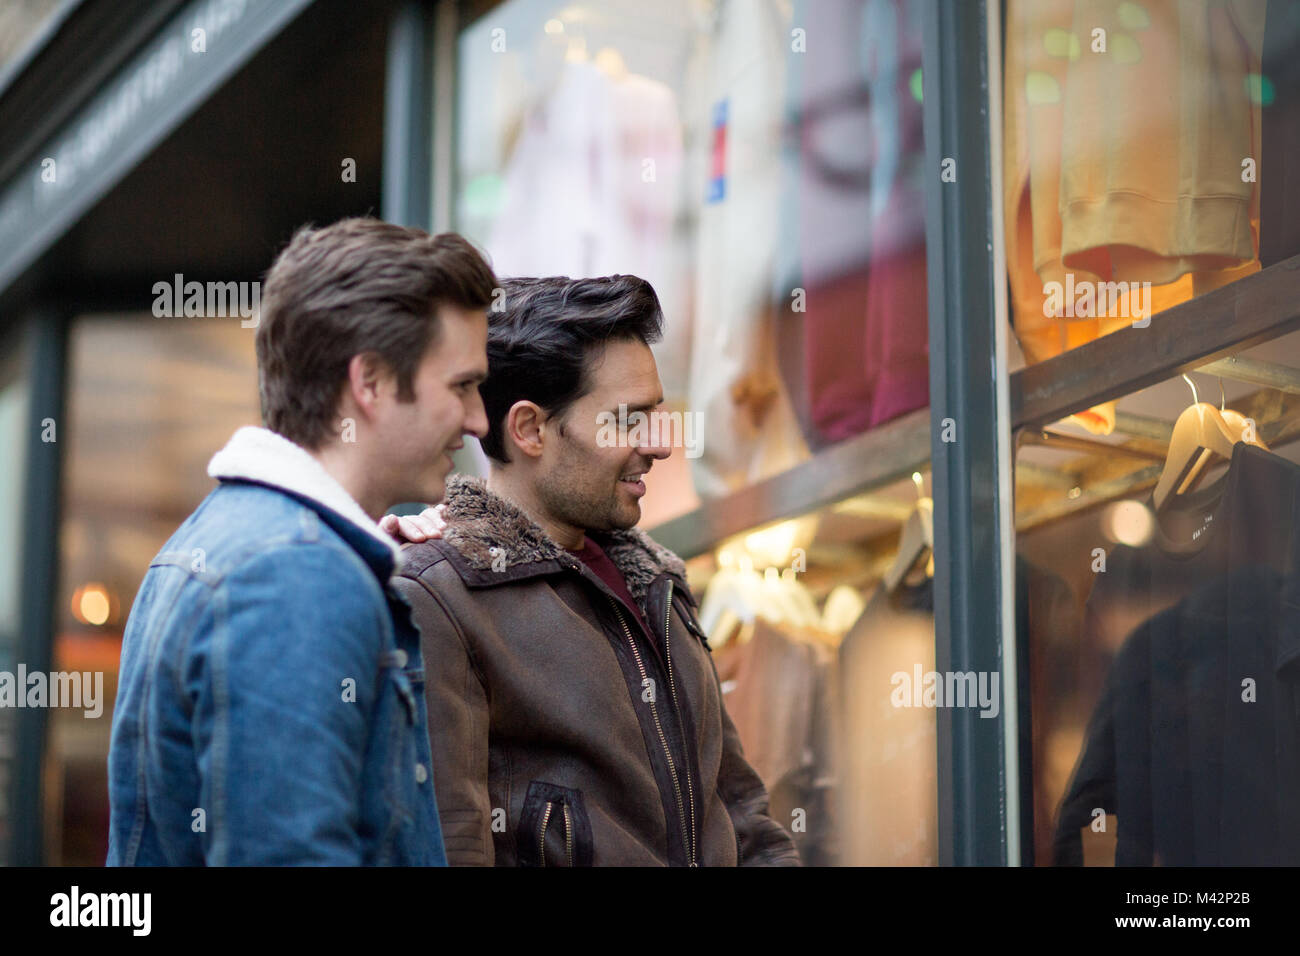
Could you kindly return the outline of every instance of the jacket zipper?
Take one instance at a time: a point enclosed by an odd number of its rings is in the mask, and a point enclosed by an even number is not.
[[[571,869],[573,866],[573,841],[572,837],[573,831],[569,806],[567,802],[562,805],[565,828],[566,858],[567,864]]]
[[[550,817],[553,805],[553,801],[548,801],[546,805],[541,823],[539,838],[539,858],[541,867],[545,867],[546,863],[545,846],[545,840]]]
[[[573,832],[572,821],[569,807],[566,802],[560,802],[564,822],[566,858],[567,866],[573,868]],[[546,867],[545,840],[553,807],[556,801],[547,801],[540,827],[539,842],[539,860],[542,867]]]
[[[671,661],[670,641],[669,637],[671,620],[673,582],[669,578],[666,606],[664,634],[665,656],[671,695],[679,726],[682,730],[683,744],[688,745],[685,740],[685,727],[675,691]],[[697,866],[698,850],[696,832],[695,804],[689,760],[684,766],[688,792],[690,814],[691,866]]]
[[[696,866],[693,835],[688,827],[686,813],[682,798],[680,783],[673,758],[657,712],[655,702],[650,700],[650,708],[656,729],[667,760],[677,802],[680,822],[683,834],[687,841],[688,866]],[[637,665],[643,684],[648,678],[642,658],[617,602],[613,597],[606,595],[616,613]]]

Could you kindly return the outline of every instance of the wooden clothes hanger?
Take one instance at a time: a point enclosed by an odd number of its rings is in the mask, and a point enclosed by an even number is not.
[[[883,578],[887,592],[893,592],[920,558],[928,549],[932,554],[934,541],[933,528],[933,499],[922,495],[922,486],[919,473],[913,473],[913,479],[917,486],[919,498],[917,506],[905,523],[901,534],[898,554]]]
[[[748,637],[752,637],[753,623],[742,618],[731,608],[724,608],[719,615],[718,619],[709,635],[709,642],[711,649],[716,650],[734,640],[737,644],[745,643]]]
[[[796,623],[801,627],[819,627],[822,615],[813,596],[806,586],[797,578],[797,574],[792,567],[785,567],[780,573],[781,584],[787,590],[796,613]]]
[[[1245,419],[1233,411],[1231,424],[1220,409],[1199,401],[1194,384],[1185,374],[1184,377],[1193,391],[1193,404],[1181,413],[1175,423],[1164,467],[1153,493],[1152,499],[1156,510],[1160,510],[1173,494],[1182,494],[1193,485],[1212,456],[1217,455],[1225,459],[1231,459],[1234,445],[1244,439],[1248,426]]]

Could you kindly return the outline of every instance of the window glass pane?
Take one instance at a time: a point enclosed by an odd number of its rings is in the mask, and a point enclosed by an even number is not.
[[[1294,812],[1300,703],[1296,608],[1300,606],[1300,388],[1300,336],[1291,334],[1243,352],[1238,361],[1270,363],[1280,389],[1196,371],[1119,399],[1115,433],[1096,439],[1074,423],[1058,423],[1020,446],[1016,464],[1017,622],[1028,665],[1022,680],[1032,721],[1032,750],[1021,765],[1032,785],[1034,860],[1038,865],[1294,865],[1300,862],[1300,819]],[[1216,432],[1224,422],[1225,442],[1202,433],[1207,448],[1178,453],[1180,433],[1196,434],[1201,421]]]
[[[668,407],[698,414],[708,434],[697,457],[675,456],[655,469],[644,505],[648,526],[807,460],[817,451],[924,406],[928,400],[919,5],[893,0],[699,2],[566,4],[545,0],[512,0],[470,25],[460,36],[456,227],[487,247],[501,276],[638,274],[653,283],[665,310],[665,332],[656,352]]]
[[[1032,721],[1022,752],[1022,813],[1032,814],[1032,859],[1039,865],[1263,864],[1300,862],[1300,820],[1288,810],[1296,787],[1296,683],[1287,662],[1300,528],[1293,523],[1300,346],[1292,334],[1240,353],[1243,364],[1163,382],[1022,435],[1016,453],[1017,625],[1021,651],[1022,719]],[[1282,0],[1171,1],[1003,0],[1003,190],[1007,268],[1014,339],[1028,365],[1048,360],[1108,334],[1122,336],[1138,351],[1170,309],[1300,254],[1300,5]]]
[[[27,444],[31,435],[28,413],[30,385],[25,370],[26,352],[20,334],[6,333],[0,365],[0,447],[5,450],[5,466],[0,469],[0,671],[14,674],[19,641],[24,476],[26,472]],[[0,708],[0,860],[8,860],[11,828],[14,824],[9,805],[12,768],[16,753],[17,714],[12,708]]]
[[[1119,3],[1078,0],[1006,0],[1004,24],[1003,194],[1008,272],[1016,337],[1026,363],[1038,363],[1103,335],[1161,320],[1158,313],[1300,252],[1300,182],[1294,161],[1300,136],[1300,4],[1272,0],[1188,3],[1177,0],[1129,0]],[[1115,403],[1107,402],[1074,416],[1089,432],[1107,434],[1114,428]]]
[[[819,469],[819,453],[891,423],[929,403],[924,218],[920,4],[909,0],[751,0],[571,3],[509,0],[467,26],[459,38],[455,227],[486,247],[500,276],[637,274],[651,281],[664,308],[664,339],[654,347],[668,409],[699,417],[700,448],[678,446],[647,475],[641,527],[649,529],[796,467]],[[907,479],[886,488],[739,535],[691,563],[692,582],[716,648],[727,708],[772,797],[772,815],[790,829],[809,863],[937,863],[935,720],[919,686],[934,667],[933,612],[924,545],[890,587],[881,578],[895,564],[902,531],[917,513],[918,489]]]
[[[253,330],[242,328],[236,318],[161,319],[133,314],[82,318],[73,323],[69,351],[69,385],[64,473],[65,486],[60,531],[60,586],[57,593],[54,669],[103,674],[102,714],[90,719],[80,709],[52,708],[47,756],[46,817],[52,836],[47,853],[48,864],[102,865],[107,852],[108,824],[107,760],[123,629],[140,582],[160,548],[215,485],[207,475],[207,462],[241,424],[260,424]]]

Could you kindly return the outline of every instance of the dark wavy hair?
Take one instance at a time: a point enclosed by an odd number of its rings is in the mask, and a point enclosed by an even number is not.
[[[649,346],[662,337],[662,310],[654,289],[646,280],[626,274],[607,277],[575,279],[564,277],[503,279],[501,285],[503,296],[488,312],[488,377],[480,387],[488,421],[488,433],[481,443],[487,456],[503,464],[509,461],[504,439],[504,420],[516,401],[530,400],[557,418],[590,390],[590,370],[610,340],[638,340]]]

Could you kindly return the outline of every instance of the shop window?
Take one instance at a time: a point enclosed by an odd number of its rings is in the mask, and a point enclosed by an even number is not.
[[[459,36],[454,227],[484,246],[500,276],[637,274],[653,283],[664,309],[664,339],[654,347],[667,409],[699,417],[703,439],[693,455],[682,445],[648,474],[641,526],[672,547],[677,530],[688,533],[691,578],[741,743],[771,793],[773,817],[789,828],[808,863],[936,864],[938,860],[935,701],[920,684],[935,679],[926,482],[928,375],[920,4],[909,0],[746,0],[572,3],[508,0],[466,26]],[[896,436],[889,455],[909,457],[867,492],[838,469],[867,467],[879,457],[869,443],[886,432]],[[703,517],[724,504],[744,517],[725,533],[700,537]],[[748,492],[786,475],[795,498]],[[811,502],[829,483],[844,488],[833,505]],[[826,457],[849,449],[849,467]]]
[[[1288,335],[1238,355],[1236,364],[1271,369],[1276,388],[1200,371],[1135,392],[1117,401],[1115,432],[1102,441],[1067,422],[1034,432],[1022,440],[1015,469],[1020,638],[1027,651],[1033,751],[1021,769],[1032,782],[1034,860],[1039,864],[1144,865],[1294,864],[1300,857],[1300,831],[1291,812],[1298,765],[1295,760],[1300,694],[1296,638],[1300,484],[1300,336]],[[1185,445],[1179,436],[1202,431],[1205,449]]]
[[[740,735],[746,756],[767,785],[771,817],[789,828],[805,865],[938,865],[936,713],[948,684],[935,676],[932,536],[926,530],[932,507],[921,473],[912,478],[846,498],[835,505],[728,538],[713,551],[687,563],[692,587],[701,596],[700,623],[708,633],[725,706]],[[977,704],[979,677],[970,703]]]
[[[1029,860],[1040,865],[1270,865],[1300,861],[1300,819],[1293,813],[1300,686],[1294,664],[1300,456],[1300,336],[1285,334],[1288,316],[1263,301],[1256,311],[1277,313],[1271,340],[1155,385],[1137,384],[1117,400],[1096,403],[1065,420],[1019,431],[1015,459],[1016,611],[1021,673],[1021,806]],[[1008,0],[1004,5],[1004,199],[1009,297],[1018,345],[1039,381],[1097,382],[1097,393],[1119,391],[1111,370],[1089,365],[1102,336],[1124,336],[1136,354],[1151,348],[1149,330],[1193,329],[1205,326],[1206,294],[1233,286],[1223,314],[1278,272],[1260,273],[1300,252],[1295,212],[1300,174],[1292,147],[1300,130],[1300,5],[1270,0],[1192,4],[1148,0],[1112,4]],[[1214,343],[1219,355],[1234,331],[1226,324]]]
[[[123,630],[136,592],[155,554],[215,485],[207,475],[207,461],[239,426],[260,424],[253,332],[228,319],[164,319],[134,314],[87,317],[73,322],[69,350],[69,377],[63,503],[60,519],[60,585],[57,592],[54,670],[102,674],[102,713],[93,718],[76,709],[51,709],[46,767],[47,864],[102,865],[107,853],[108,823],[107,762]]]
[[[1004,7],[1003,195],[1010,300],[1017,341],[1026,363],[1038,363],[1102,336],[1161,320],[1160,313],[1300,252],[1300,179],[1293,161],[1300,138],[1300,80],[1294,57],[1300,46],[1300,6],[1279,0],[1196,3],[1154,0],[1097,3],[1087,0],[1007,0]],[[1105,402],[1074,416],[1091,433],[1108,434],[1114,427],[1115,403]]]
[[[644,505],[649,526],[808,460],[820,450],[927,405],[928,385],[919,4],[897,0],[668,2],[557,3],[552,0],[511,0],[467,26],[460,37],[455,226],[487,248],[500,275],[639,275],[653,283],[665,311],[665,338],[655,349],[668,407],[700,416],[706,435],[697,458],[674,457],[656,469]]]

